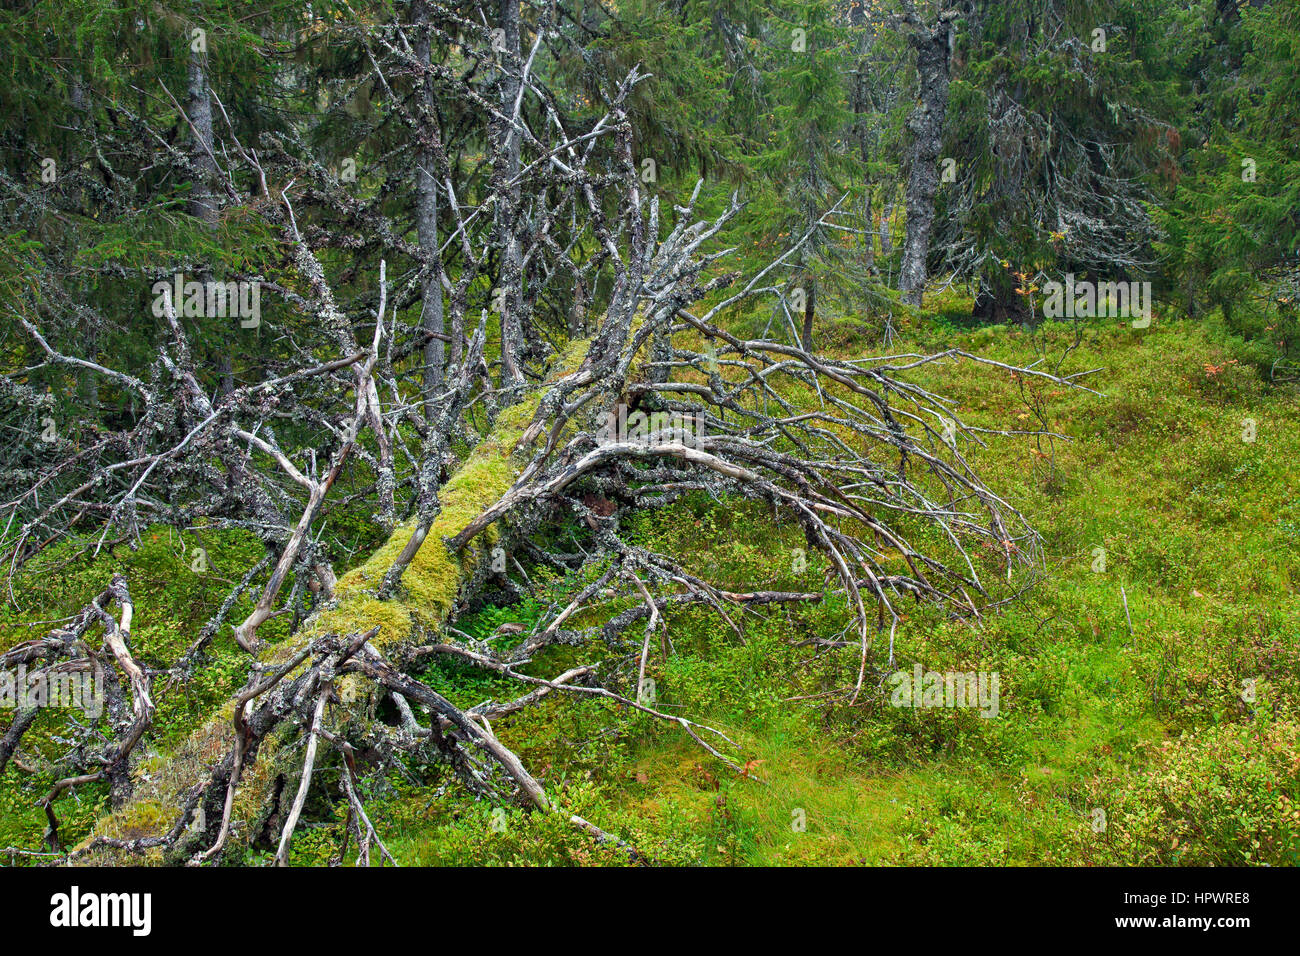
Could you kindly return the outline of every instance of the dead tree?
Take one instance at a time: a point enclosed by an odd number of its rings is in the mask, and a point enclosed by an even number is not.
[[[503,53],[518,91],[503,101],[430,60],[420,35],[460,40],[471,61],[500,63],[490,27],[429,4],[438,15],[367,34],[377,82],[433,76],[473,101],[520,144],[520,160],[494,155],[487,195],[471,209],[462,202],[417,91],[409,103],[446,219],[444,243],[459,246],[456,271],[435,267],[454,337],[436,391],[420,366],[426,326],[402,327],[383,258],[370,296],[344,304],[316,249],[342,239],[300,227],[299,210],[311,202],[319,222],[331,208],[371,225],[394,249],[407,248],[383,213],[343,198],[321,168],[286,139],[254,149],[240,141],[217,94],[219,181],[227,203],[254,212],[275,228],[292,275],[273,285],[286,306],[306,318],[288,356],[259,380],[210,399],[184,322],[166,294],[156,357],[146,369],[119,369],[54,347],[36,309],[20,317],[31,354],[5,385],[16,396],[36,369],[90,372],[134,399],[139,412],[83,447],[60,445],[40,477],[27,477],[5,506],[4,558],[11,573],[70,530],[91,550],[154,525],[236,527],[260,537],[267,551],[168,673],[169,693],[181,693],[223,626],[249,654],[245,685],[145,780],[132,778],[129,756],[148,732],[156,689],[131,661],[126,583],[116,579],[106,594],[123,608],[115,625],[99,598],[66,634],[21,652],[95,660],[81,638],[92,618],[103,622],[113,667],[126,678],[113,745],[46,797],[47,811],[64,790],[104,778],[113,782],[114,806],[68,859],[204,864],[260,837],[285,864],[323,753],[342,761],[341,789],[361,859],[393,860],[361,800],[362,752],[381,754],[381,768],[437,758],[474,793],[555,813],[559,804],[493,730],[492,721],[556,694],[602,699],[675,727],[741,775],[746,755],[719,731],[658,707],[641,692],[656,633],[682,608],[703,605],[731,624],[736,609],[844,598],[852,612],[854,678],[834,696],[846,704],[872,692],[891,666],[901,600],[938,601],[958,615],[979,615],[988,577],[1038,562],[1038,538],[1013,507],[980,480],[961,453],[982,434],[963,425],[947,400],[911,381],[918,367],[946,361],[985,361],[961,352],[855,360],[829,359],[792,342],[734,336],[720,317],[751,298],[783,293],[774,276],[799,256],[812,231],[748,280],[722,270],[721,233],[743,209],[736,200],[712,219],[696,213],[700,186],[661,229],[660,201],[641,195],[625,101],[642,76],[636,69],[608,93],[605,116],[575,132],[532,68],[542,33],[521,58]],[[764,502],[778,519],[794,521],[831,569],[829,590],[734,592],[628,540],[625,516],[697,492]],[[533,281],[523,299],[561,278],[602,292],[591,338],[564,342],[544,361],[493,382],[484,352],[490,303],[473,300],[475,282],[512,241]],[[511,649],[495,650],[456,632],[454,619],[489,582],[493,548],[499,547],[591,580],[566,606],[553,608]],[[315,534],[348,475],[364,492],[388,540],[358,565],[338,575]],[[462,709],[413,674],[418,663],[448,658],[515,680],[519,696]],[[269,644],[259,630],[311,582],[314,609],[288,639]],[[580,648],[585,662],[544,679],[521,670],[556,643]],[[547,530],[585,528],[580,554],[555,552]],[[645,434],[625,435],[616,425],[629,408],[658,423]],[[0,768],[31,725],[19,714],[0,744]],[[1072,377],[985,362],[992,369],[1079,387]],[[939,528],[946,547],[919,547],[908,528]],[[145,802],[170,811],[142,829],[131,808]],[[617,841],[594,823],[570,814],[571,823],[600,842]],[[243,621],[227,620],[242,592],[258,595]],[[371,704],[391,701],[398,723],[375,720]],[[423,266],[409,286],[420,299],[428,294]],[[46,302],[62,302],[51,277]],[[528,221],[500,223],[499,209]],[[601,623],[574,626],[590,610]]]
[[[51,849],[62,849],[54,803],[63,791],[107,779],[112,808],[124,808],[134,792],[130,760],[151,724],[155,708],[150,675],[134,659],[129,642],[133,607],[126,579],[116,575],[105,590],[63,626],[50,631],[44,638],[18,643],[0,655],[0,672],[10,673],[22,665],[20,693],[26,695],[34,686],[46,699],[54,686],[68,687],[67,675],[79,675],[82,683],[75,700],[89,719],[79,727],[81,739],[62,761],[76,772],[59,777],[40,803],[49,821],[45,837]],[[0,743],[0,773],[4,769],[37,717],[39,707],[51,701],[44,699],[32,706],[20,707]],[[94,649],[84,638],[96,624],[103,628],[103,645]],[[121,618],[113,618],[108,605],[117,604]]]

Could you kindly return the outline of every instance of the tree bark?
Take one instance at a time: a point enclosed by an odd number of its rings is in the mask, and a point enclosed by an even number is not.
[[[189,212],[209,229],[216,230],[218,214],[215,186],[216,173],[213,119],[205,66],[206,54],[195,49],[191,42],[188,66],[188,82],[186,112],[191,131],[190,159],[196,171],[189,202]],[[218,345],[216,361],[220,374],[219,398],[232,392],[235,385],[230,347]],[[200,278],[206,282],[213,277],[206,268],[200,271]],[[229,340],[228,329],[221,329],[218,334],[221,341]]]
[[[909,37],[916,50],[919,100],[907,123],[913,136],[906,199],[907,221],[899,287],[907,304],[920,306],[927,277],[927,256],[939,178],[937,164],[942,146],[942,130],[949,96],[951,24],[947,16],[940,16],[934,27],[920,29]]]
[[[807,352],[813,351],[813,333],[815,312],[816,285],[812,277],[808,277],[806,281],[807,286],[803,321],[802,338],[802,347]]]
[[[440,138],[436,129],[437,119],[432,76],[427,73],[421,80],[420,98],[421,138],[416,174],[416,221],[419,246],[425,260],[422,293],[422,329],[431,335],[424,347],[423,387],[426,420],[432,421],[435,415],[434,400],[442,384],[445,365],[445,345],[440,336],[446,331],[441,280],[442,270],[439,252],[437,156],[427,141]],[[413,16],[416,27],[415,53],[424,66],[431,65],[431,46],[428,5],[423,0],[418,0],[413,6]]]
[[[520,165],[520,134],[514,123],[494,122],[498,139],[496,156],[498,187],[497,226],[501,244],[500,288],[503,293],[500,323],[502,368],[501,381],[502,388],[511,388],[523,382],[518,360],[522,347],[522,255],[517,235],[521,193],[519,185],[504,186],[517,177]],[[500,53],[502,113],[509,119],[513,114],[522,79],[516,71],[520,50],[520,0],[500,0],[500,28],[504,35],[504,51]]]
[[[212,111],[205,70],[205,54],[195,50],[191,44],[188,67],[187,114],[192,136],[190,156],[197,173],[190,196],[189,212],[210,227],[215,227],[217,214],[214,189],[216,170],[213,149],[214,140]]]
[[[866,40],[866,49],[858,62],[852,89],[852,108],[855,115],[855,129],[859,143],[860,156],[864,170],[868,170],[871,158],[870,109],[868,66],[866,52],[870,50],[870,41]],[[870,172],[864,174],[862,208],[865,245],[865,265],[869,270],[874,269],[874,245],[871,226],[872,222],[872,184]],[[855,25],[860,26],[866,21],[861,6],[855,5],[850,19],[857,19]]]
[[[894,199],[894,191],[895,187],[892,183],[884,187],[879,228],[880,244],[880,254],[882,258],[889,258],[892,254]]]
[[[1016,292],[1016,282],[1008,274],[994,268],[993,273],[982,279],[973,307],[972,316],[990,324],[1032,323],[1034,317],[1023,296]]]

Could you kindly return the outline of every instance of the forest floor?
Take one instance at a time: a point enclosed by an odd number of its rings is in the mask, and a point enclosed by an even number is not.
[[[966,423],[996,429],[1039,428],[1039,413],[1062,440],[991,436],[964,454],[989,487],[1020,509],[1043,537],[1044,572],[1026,593],[972,621],[947,618],[935,608],[905,604],[895,647],[897,669],[997,673],[1000,691],[997,717],[970,709],[891,707],[888,688],[832,708],[805,699],[854,681],[857,651],[815,655],[809,636],[833,637],[850,621],[842,602],[733,615],[741,634],[703,610],[675,613],[649,661],[660,708],[723,729],[739,746],[751,774],[744,778],[708,756],[675,727],[558,694],[493,728],[561,802],[661,863],[727,865],[870,864],[1300,864],[1300,402],[1294,389],[1266,387],[1226,334],[1159,314],[1148,330],[1101,319],[1076,332],[1072,327],[960,329],[943,323],[903,331],[890,353],[923,352],[953,345],[1008,364],[1063,359],[1062,372],[1100,368],[1087,382],[1103,395],[1017,380],[1001,370],[957,360],[929,367],[914,380],[951,398]],[[203,541],[211,568],[197,576],[179,542],[163,530],[143,546],[32,576],[0,614],[0,648],[32,634],[23,624],[72,612],[102,587],[109,569],[127,573],[138,610],[133,639],[147,661],[174,658],[257,554],[256,544],[212,533]],[[492,806],[456,786],[414,782],[394,773],[370,786],[372,818],[401,864],[626,864],[620,850],[595,846],[561,818]],[[821,587],[823,568],[794,526],[752,503],[703,499],[637,516],[635,537],[734,588]],[[61,742],[47,733],[0,783],[0,845],[38,849],[45,816],[34,806],[49,778],[36,759],[57,757]],[[239,682],[240,658],[227,635],[194,686],[161,697],[155,748],[164,749]],[[512,607],[481,607],[455,626],[484,638],[506,621],[527,623],[579,582],[536,578],[531,599]],[[326,863],[340,842],[344,810],[318,796],[293,846],[295,864]],[[425,677],[460,704],[518,692],[478,672],[436,663]],[[88,828],[106,797],[90,787],[60,804],[69,838]],[[826,350],[846,357],[878,353],[847,320],[826,331]],[[572,648],[555,648],[533,662],[533,673],[552,675],[577,659]],[[319,790],[334,799],[338,771],[326,764]],[[1019,577],[993,596],[1008,597],[1029,580]]]

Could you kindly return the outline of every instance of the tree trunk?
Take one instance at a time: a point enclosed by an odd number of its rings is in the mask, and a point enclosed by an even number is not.
[[[870,110],[869,79],[866,54],[870,51],[870,42],[868,38],[857,65],[851,94],[853,111],[855,115],[855,130],[859,143],[860,156],[864,169],[868,169],[871,157]],[[865,265],[868,270],[874,270],[874,247],[872,233],[872,185],[870,172],[864,176],[862,208],[865,244]],[[854,4],[849,18],[855,26],[862,27],[865,23],[865,14],[861,6]]]
[[[95,142],[94,116],[82,77],[75,72],[71,78],[70,99],[80,134],[86,141]],[[92,418],[99,415],[99,375],[91,369],[84,369],[79,377],[82,399],[85,408]],[[93,319],[80,326],[79,332],[85,343],[87,356],[93,360],[97,358],[96,342],[99,332],[97,325]],[[90,197],[88,190],[82,189],[82,202],[89,205]]]
[[[908,122],[913,138],[906,198],[907,221],[899,288],[904,293],[903,302],[920,307],[927,276],[927,258],[930,234],[934,216],[934,202],[939,180],[937,164],[942,146],[942,131],[949,93],[951,23],[941,16],[934,28],[915,32],[910,39],[917,52],[917,71],[919,87],[919,101]]]
[[[210,227],[215,227],[217,212],[214,191],[216,169],[213,150],[214,139],[211,103],[205,76],[204,53],[194,50],[191,44],[188,68],[187,114],[192,136],[190,158],[196,170],[196,178],[190,195],[189,212]]]
[[[400,659],[402,647],[440,628],[453,611],[461,587],[473,577],[490,554],[493,538],[482,534],[455,555],[443,543],[481,511],[484,502],[497,499],[509,489],[515,476],[514,448],[524,430],[528,416],[512,416],[479,445],[440,490],[441,510],[404,575],[398,593],[385,601],[376,598],[373,590],[416,530],[417,518],[403,522],[365,563],[337,579],[332,602],[312,617],[296,635],[266,653],[264,660],[272,669],[289,661],[315,639],[327,634],[354,635],[378,628],[369,645],[392,659]],[[137,839],[163,836],[178,820],[186,791],[208,779],[210,773],[229,763],[228,748],[234,737],[229,702],[165,757],[161,771],[145,785],[139,786],[128,806],[101,816],[83,846],[96,836]],[[245,824],[239,831],[248,836],[255,828],[248,826],[272,793],[283,755],[270,732],[259,742],[258,761],[244,766],[240,779],[235,821]],[[226,787],[209,788],[201,834],[182,849],[185,856],[211,844],[216,837]],[[102,846],[84,860],[95,865],[165,863],[157,850],[141,856]],[[344,704],[357,705],[366,689],[354,675],[339,680],[338,692]]]
[[[437,162],[436,152],[426,144],[431,140],[440,140],[436,127],[437,119],[432,76],[427,73],[421,80],[420,102],[422,146],[417,152],[416,187],[416,221],[419,246],[425,260],[422,293],[422,329],[431,335],[424,347],[423,388],[426,420],[433,421],[435,414],[434,401],[442,384],[445,365],[445,346],[440,336],[445,332],[444,308],[441,281],[442,270],[439,252]],[[413,5],[413,16],[416,27],[415,51],[420,64],[431,65],[431,40],[428,28],[429,14],[426,2],[419,0]]]
[[[498,202],[497,223],[501,246],[500,288],[503,293],[501,315],[501,384],[503,388],[514,387],[523,381],[518,359],[522,349],[522,256],[518,239],[521,191],[517,184],[498,192],[498,197],[506,196],[505,203]],[[520,49],[520,0],[500,0],[500,27],[504,35],[504,52],[500,53],[502,113],[508,118],[512,116],[521,85],[521,78],[516,71]],[[518,175],[520,164],[520,134],[514,123],[498,121],[494,125],[497,132],[496,159],[498,184],[503,186]]]
[[[985,278],[981,283],[975,301],[972,315],[988,324],[1032,323],[1034,317],[1023,296],[1016,292],[1016,282],[1003,271]]]
[[[585,285],[581,277],[576,277],[574,283],[573,299],[568,319],[568,335],[572,340],[586,336],[586,302]]]
[[[211,100],[207,84],[205,67],[206,53],[196,49],[191,41],[188,65],[188,82],[186,112],[191,133],[190,158],[196,172],[189,199],[189,212],[211,230],[216,230],[218,213],[215,188],[217,169],[215,161],[215,144]],[[231,333],[228,327],[218,328],[215,343],[217,354],[215,358],[219,374],[218,398],[229,394],[235,388],[230,343]],[[211,281],[213,276],[206,266],[199,270],[198,278],[202,281]]]
[[[811,276],[806,279],[807,292],[804,311],[802,335],[802,347],[807,352],[811,352],[813,348],[813,334],[815,311],[816,285]]]
[[[875,260],[874,240],[871,226],[873,219],[873,212],[871,191],[872,186],[869,177],[864,185],[862,215],[865,225],[863,237],[865,245],[864,254],[865,252],[864,264],[867,269],[874,272],[876,267]]]
[[[894,184],[890,183],[885,189],[882,199],[881,214],[879,227],[880,245],[880,254],[883,259],[892,256],[892,250],[894,202]]]

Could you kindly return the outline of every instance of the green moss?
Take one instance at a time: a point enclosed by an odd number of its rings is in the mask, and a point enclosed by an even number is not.
[[[552,369],[547,382],[553,382],[577,370],[580,366],[591,344],[591,338],[571,340],[564,350],[556,358],[552,365]]]
[[[305,632],[308,637],[326,633],[360,633],[377,626],[381,629],[374,642],[378,648],[409,639],[418,625],[437,627],[449,616],[462,583],[499,539],[491,527],[469,544],[459,556],[450,554],[442,541],[455,535],[507,492],[519,474],[518,464],[512,456],[521,436],[536,413],[542,397],[537,391],[500,413],[493,429],[474,449],[440,491],[441,508],[425,540],[403,577],[399,595],[381,602],[374,592],[415,531],[416,519],[405,521],[365,563],[339,578],[335,592],[335,606],[321,613]],[[571,343],[553,365],[557,377],[578,368],[590,343],[588,339]]]
[[[537,411],[543,394],[540,389],[499,414],[493,429],[473,450],[440,492],[441,509],[419,551],[403,575],[399,592],[388,601],[375,596],[384,576],[408,542],[416,526],[415,518],[402,523],[367,560],[338,578],[331,604],[315,616],[295,638],[273,647],[268,658],[272,663],[289,659],[309,641],[323,634],[355,634],[380,628],[372,643],[381,650],[411,639],[420,627],[437,628],[450,614],[462,583],[498,541],[496,529],[486,529],[457,556],[449,552],[443,540],[455,535],[503,495],[516,480],[520,467],[513,456],[521,437]],[[155,785],[122,812],[101,818],[95,831],[114,834],[126,819],[143,835],[162,833],[171,822],[148,810],[148,806],[176,805],[175,795],[203,774],[228,749],[234,702],[228,701],[162,762]],[[246,768],[237,806],[244,817],[252,818],[277,770],[278,740],[266,740],[254,767]],[[551,381],[578,368],[591,341],[573,341],[552,365]],[[365,694],[363,682],[350,676],[338,688],[343,701],[356,701]]]
[[[400,592],[391,600],[380,600],[374,595],[388,569],[392,566],[416,529],[416,519],[406,520],[366,562],[339,578],[335,591],[335,606],[321,613],[305,632],[307,637],[328,633],[360,633],[377,626],[381,629],[373,642],[380,648],[410,638],[418,625],[437,627],[450,613],[462,582],[498,539],[491,528],[468,545],[460,555],[450,554],[443,541],[457,533],[507,492],[518,474],[510,453],[538,405],[536,395],[503,413],[491,434],[472,451],[468,458],[441,490],[441,509],[421,547],[402,577]]]
[[[308,630],[309,637],[327,633],[346,634],[365,632],[377,626],[381,629],[374,640],[379,644],[405,639],[412,633],[414,623],[408,608],[396,601],[381,601],[364,589],[364,578],[354,582],[340,594],[338,606],[322,613]]]
[[[103,834],[125,840],[134,840],[167,830],[174,824],[177,813],[176,808],[166,808],[156,801],[142,800],[131,803],[119,813],[113,816],[111,825],[103,830]]]

